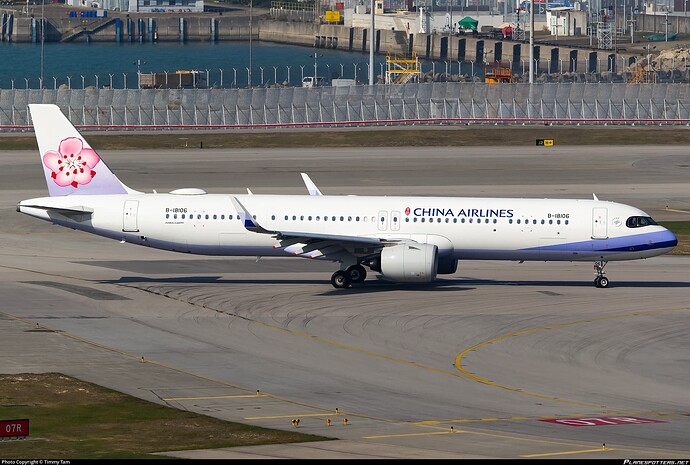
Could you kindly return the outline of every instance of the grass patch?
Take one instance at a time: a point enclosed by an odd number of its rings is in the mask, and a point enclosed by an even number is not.
[[[674,255],[686,255],[690,254],[690,221],[670,221],[668,222],[660,222],[659,224],[674,233],[678,239],[678,244],[671,253]]]
[[[170,131],[166,130],[140,132],[134,131],[127,133],[90,132],[84,133],[91,146],[99,150],[161,149],[210,148],[284,148],[389,147],[473,146],[535,146],[535,139],[554,139],[556,145],[690,145],[690,129],[680,126],[651,127],[641,126],[632,127],[628,126],[603,127],[597,126],[502,126],[483,125],[459,126],[432,126],[420,127],[360,128],[313,130],[302,129],[237,131],[211,130]],[[0,134],[0,150],[37,150],[34,133]]]
[[[115,391],[57,373],[40,374],[0,375],[0,419],[30,418],[30,439],[0,442],[0,454],[4,459],[39,458],[89,459],[110,458],[161,458],[151,454],[156,452],[316,441],[330,438],[289,431],[274,430],[230,422],[149,402]]]

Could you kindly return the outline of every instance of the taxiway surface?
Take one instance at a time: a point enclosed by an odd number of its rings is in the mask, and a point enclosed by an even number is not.
[[[633,262],[612,262],[607,267],[610,289],[595,289],[591,263],[461,262],[457,273],[429,285],[389,285],[371,276],[364,286],[335,291],[329,281],[334,265],[295,259],[213,258],[174,254],[125,244],[53,226],[14,212],[18,200],[46,195],[37,153],[0,153],[0,368],[6,373],[57,371],[157,402],[229,420],[282,429],[292,428],[291,419],[300,418],[300,431],[341,439],[333,442],[175,453],[185,457],[493,457],[687,458],[689,454],[690,400],[687,389],[690,346],[690,257],[671,255]],[[298,173],[307,172],[325,194],[441,195],[588,198],[595,192],[599,198],[636,205],[658,220],[687,220],[690,207],[690,151],[688,147],[627,147],[613,147],[373,149],[101,152],[103,158],[124,183],[137,190],[165,192],[180,187],[202,187],[209,192],[306,193]]]

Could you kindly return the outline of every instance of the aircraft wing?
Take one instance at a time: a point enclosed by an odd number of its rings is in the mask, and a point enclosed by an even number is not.
[[[270,235],[277,239],[277,243],[273,247],[283,249],[287,252],[311,258],[326,257],[336,259],[339,254],[346,252],[357,255],[368,255],[379,251],[389,240],[372,237],[330,234],[299,231],[275,230],[267,229],[260,225],[257,221],[237,198],[232,197],[244,216],[244,227],[250,231]]]

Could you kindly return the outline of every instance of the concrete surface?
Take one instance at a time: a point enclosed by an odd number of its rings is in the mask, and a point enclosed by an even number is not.
[[[592,285],[593,271],[589,263],[462,262],[456,274],[429,285],[393,285],[368,278],[366,285],[343,292],[330,287],[332,265],[291,259],[209,258],[175,254],[128,245],[50,225],[14,212],[16,201],[46,194],[37,153],[0,153],[0,370],[5,373],[57,371],[156,402],[222,419],[290,430],[292,418],[301,418],[299,430],[339,439],[320,443],[181,452],[169,455],[193,458],[452,458],[687,458],[689,454],[690,398],[687,391],[690,320],[690,257],[664,256],[641,261],[609,263],[610,289],[597,289]],[[593,191],[599,198],[635,204],[659,220],[688,219],[690,208],[690,150],[686,147],[606,147],[373,149],[99,152],[121,179],[135,189],[166,191],[178,187],[202,187],[211,192],[306,193],[298,172],[308,172],[324,194],[451,195],[590,198]],[[601,426],[569,426],[567,419],[582,419]]]

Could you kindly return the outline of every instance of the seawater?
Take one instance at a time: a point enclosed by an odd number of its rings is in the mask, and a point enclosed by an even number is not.
[[[248,41],[232,42],[207,42],[107,43],[0,43],[0,88],[40,88],[41,54],[43,58],[44,88],[52,89],[64,85],[77,89],[91,86],[119,88],[137,88],[137,73],[166,72],[173,73],[177,70],[199,70],[207,74],[209,86],[227,88],[248,87],[250,48]],[[351,78],[367,84],[369,80],[369,53],[277,44],[253,41],[251,48],[252,86],[261,86],[288,83],[293,86],[300,85],[303,76],[313,76],[316,62],[316,70],[319,76]],[[450,64],[421,60],[422,71],[444,72]],[[375,55],[375,76],[385,74],[386,56]],[[457,73],[457,63],[451,63],[455,68]]]

